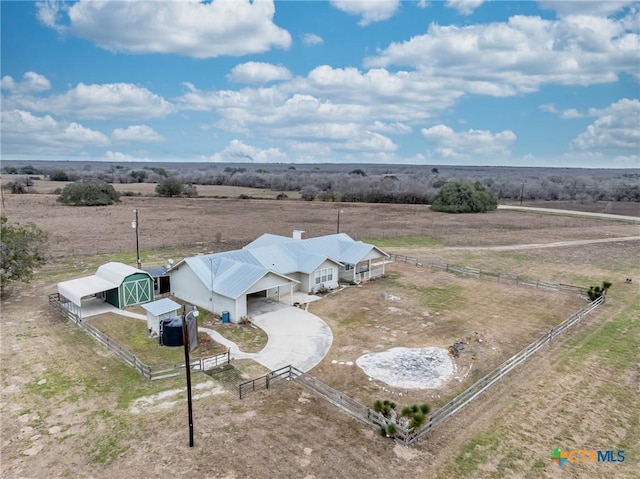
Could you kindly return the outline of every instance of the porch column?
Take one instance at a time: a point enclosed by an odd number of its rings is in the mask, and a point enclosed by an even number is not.
[[[290,282],[289,284],[290,288],[290,305],[293,305],[293,283]]]

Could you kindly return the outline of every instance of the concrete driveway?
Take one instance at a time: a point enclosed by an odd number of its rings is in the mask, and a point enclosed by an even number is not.
[[[282,308],[254,317],[252,322],[265,331],[268,336],[267,346],[254,355],[253,359],[271,370],[277,369],[290,364],[303,371],[309,371],[321,361],[328,352],[334,339],[330,328],[323,320],[315,315],[296,307],[282,305]]]
[[[216,331],[206,328],[199,329],[207,333],[216,341],[229,347],[232,359],[252,359],[271,370],[277,369],[290,364],[303,371],[308,372],[321,361],[330,349],[333,339],[332,333],[328,325],[320,318],[302,309],[278,303],[269,305],[269,311],[253,316],[252,323],[263,330],[268,336],[268,343],[259,353],[247,353],[240,350],[236,344],[226,339]]]

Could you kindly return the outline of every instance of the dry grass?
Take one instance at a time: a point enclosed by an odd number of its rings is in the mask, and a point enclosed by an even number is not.
[[[520,350],[585,305],[585,300],[575,295],[545,291],[529,287],[500,284],[493,281],[459,277],[449,273],[399,263],[388,266],[388,277],[372,282],[363,287],[351,287],[311,304],[310,311],[324,319],[333,331],[334,341],[327,357],[314,370],[314,374],[334,387],[351,395],[366,404],[370,404],[382,394],[396,395],[400,393],[412,404],[426,402],[437,405],[444,397],[461,391],[471,383]],[[363,353],[384,351],[393,347],[447,347],[458,341],[469,343],[456,362],[458,380],[454,380],[445,391],[412,391],[396,390],[378,381],[371,381],[354,363]],[[339,363],[347,361],[353,362],[353,367]]]
[[[116,255],[62,258],[49,265],[31,284],[12,287],[2,302],[1,369],[2,477],[170,477],[271,478],[275,477],[356,478],[387,477],[480,478],[597,477],[635,478],[640,464],[640,418],[637,403],[640,385],[638,364],[640,284],[637,241],[529,251],[452,251],[436,246],[414,250],[415,257],[441,257],[472,266],[583,285],[607,279],[613,282],[608,301],[566,337],[511,374],[411,450],[396,445],[329,404],[287,381],[239,402],[234,391],[211,396],[197,394],[194,402],[195,448],[189,449],[184,390],[177,397],[180,404],[158,412],[135,415],[129,409],[134,400],[184,387],[184,378],[146,382],[85,334],[53,312],[45,300],[57,281],[86,274]],[[447,343],[486,323],[486,342],[505,354],[565,314],[564,306],[549,312],[546,297],[533,305],[536,290],[498,285],[421,270],[398,265],[387,282],[370,282],[367,290],[352,288],[340,294],[356,303],[338,302],[332,317],[326,312],[336,338],[328,359],[312,373],[364,399],[381,396],[373,390],[360,392],[355,368],[330,364],[332,359],[357,358],[364,350],[402,344]],[[257,201],[126,199],[118,207],[78,209],[60,206],[47,195],[8,196],[5,211],[11,221],[32,220],[50,232],[52,246],[67,254],[86,245],[115,251],[131,249],[134,240],[129,223],[132,207],[143,208],[144,250],[164,245],[174,248],[171,252],[208,250],[217,231],[229,242],[217,246],[227,249],[266,232],[285,234],[298,227],[313,235],[335,232],[335,204]],[[637,235],[637,226],[592,219],[573,219],[506,212],[477,216],[436,215],[421,207],[394,205],[342,205],[344,230],[357,237],[428,236],[442,241],[442,245],[481,246]],[[567,465],[561,470],[548,459],[554,447],[626,449],[628,460],[621,464]],[[254,364],[235,362],[248,378],[265,372]],[[322,316],[334,298],[330,297],[312,306]],[[384,290],[403,298],[399,305],[383,299]],[[517,320],[524,314],[541,322],[527,325]],[[207,384],[209,376],[195,374],[195,385]],[[162,251],[154,251],[153,259],[163,261]],[[478,297],[485,298],[486,309],[478,307]],[[388,307],[406,308],[406,315]]]
[[[118,315],[114,313],[107,313],[89,318],[86,321],[135,355],[146,364],[151,365],[171,363],[184,361],[184,351],[182,347],[168,347],[160,345],[157,337],[151,337],[148,333],[145,321]],[[211,356],[225,352],[226,348],[213,340],[207,335],[203,333],[198,333],[198,348],[191,353],[191,358],[196,359]]]

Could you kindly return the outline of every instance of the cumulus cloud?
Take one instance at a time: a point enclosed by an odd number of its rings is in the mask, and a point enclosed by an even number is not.
[[[133,155],[116,151],[107,150],[105,153],[105,159],[112,161],[123,162],[146,162],[153,161],[146,157],[142,157],[135,155]]]
[[[143,119],[164,117],[171,113],[175,110],[174,106],[163,98],[142,87],[125,83],[101,84],[86,85],[82,83],[64,93],[41,97],[25,95],[9,97],[5,102],[11,108],[16,108],[38,112],[46,112],[61,116],[69,116],[82,119],[112,119],[116,118],[135,119]]]
[[[50,81],[46,77],[35,72],[30,71],[23,74],[23,79],[21,82],[14,80],[11,76],[5,75],[0,81],[0,87],[14,94],[37,93],[51,89]]]
[[[538,5],[544,9],[554,10],[559,16],[578,15],[589,15],[606,16],[621,11],[627,7],[633,5],[635,1],[614,1],[610,0],[606,1],[596,0],[568,1],[546,0],[538,1]]]
[[[428,143],[434,147],[430,152],[432,157],[446,159],[454,159],[489,160],[510,155],[509,145],[516,140],[516,135],[508,129],[498,133],[484,130],[472,130],[457,132],[442,123],[429,128],[425,128],[421,130],[422,135]]]
[[[273,1],[265,0],[252,2],[248,0],[217,0],[208,3],[196,2],[181,2],[101,1],[81,0],[71,5],[51,1],[38,3],[38,18],[45,25],[62,32],[86,39],[107,50],[137,54],[152,53],[176,54],[198,58],[206,58],[263,53],[273,48],[290,48],[291,35],[273,22],[275,7]]]
[[[246,144],[239,140],[233,139],[223,150],[212,155],[209,160],[216,162],[247,162],[266,163],[283,161],[287,156],[277,148],[262,149]]]
[[[313,45],[320,45],[324,43],[324,42],[323,38],[313,33],[305,33],[302,37],[302,42],[303,44],[308,46]]]
[[[406,66],[436,78],[446,78],[456,87],[470,93],[498,96],[508,96],[536,91],[544,84],[585,85],[617,81],[619,72],[627,72],[640,78],[640,40],[637,24],[632,32],[620,20],[593,16],[569,17],[558,20],[547,20],[540,17],[517,15],[504,22],[463,26],[430,24],[426,34],[415,36],[406,41],[393,43],[373,57],[365,58],[365,67]]]
[[[231,81],[243,83],[266,83],[271,81],[291,79],[292,73],[284,66],[279,66],[268,63],[258,62],[248,62],[235,66],[226,77]]]
[[[392,17],[397,11],[400,5],[400,0],[361,0],[357,1],[351,0],[331,0],[331,4],[336,8],[349,14],[362,17],[358,23],[361,26],[366,26],[372,23],[386,20]]]
[[[550,113],[556,114],[562,119],[572,119],[581,118],[586,116],[575,109],[558,110],[554,104],[544,104],[537,107],[542,111]]]
[[[111,137],[114,142],[121,143],[155,143],[164,141],[165,139],[149,126],[145,125],[131,125],[125,129],[119,128],[113,130]]]
[[[587,129],[572,140],[570,147],[574,150],[596,152],[606,150],[628,150],[630,154],[636,154],[640,149],[640,110],[640,102],[636,99],[622,99],[602,109],[591,109],[588,114],[597,118]]]
[[[472,14],[485,0],[447,0],[446,5],[447,7],[452,8],[456,10],[461,14],[467,16]]]
[[[82,148],[108,145],[110,141],[108,137],[100,132],[86,127],[76,122],[59,122],[49,115],[38,117],[27,111],[14,109],[7,111],[2,111],[2,145],[3,153],[19,153],[23,152],[54,153],[76,152]]]

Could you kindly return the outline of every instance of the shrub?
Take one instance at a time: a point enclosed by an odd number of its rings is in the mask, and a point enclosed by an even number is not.
[[[441,212],[454,213],[477,213],[491,211],[497,209],[497,197],[492,193],[488,191],[478,182],[473,184],[452,182],[442,186],[436,195],[431,206],[432,210]]]
[[[386,431],[386,435],[390,437],[394,437],[397,431],[397,428],[395,424],[391,423],[387,425]]]
[[[607,281],[603,281],[602,286],[591,286],[587,292],[587,296],[590,301],[594,301],[602,296],[606,294],[607,291],[611,286],[613,284]]]
[[[50,180],[53,181],[69,181],[68,175],[62,170],[60,169],[55,169],[57,170],[53,170],[50,174]]]
[[[32,278],[34,269],[44,263],[46,259],[45,253],[47,242],[47,234],[32,223],[24,225],[16,224],[8,225],[6,217],[0,216],[0,223],[0,295],[4,290],[5,286],[11,282],[16,281],[27,282]]]
[[[94,178],[88,178],[81,181],[68,184],[62,191],[57,200],[61,203],[72,206],[106,206],[120,201],[119,196],[113,186],[101,180]]]
[[[279,193],[276,198],[277,200],[281,200],[288,199],[288,195],[287,195],[283,192],[281,193]]]
[[[175,178],[170,177],[160,181],[155,189],[157,195],[163,197],[170,197],[181,196],[183,193],[184,187],[182,183]]]

